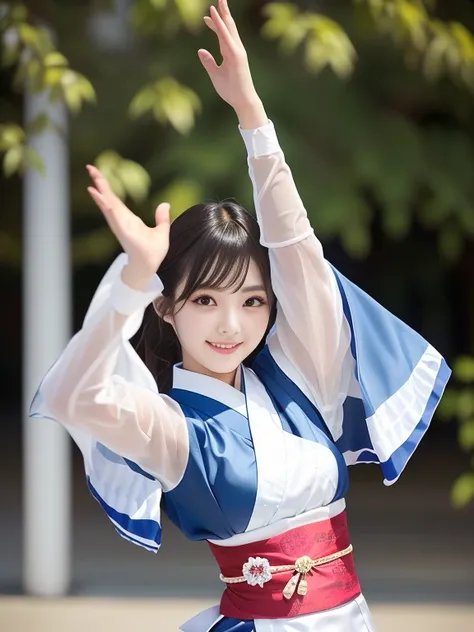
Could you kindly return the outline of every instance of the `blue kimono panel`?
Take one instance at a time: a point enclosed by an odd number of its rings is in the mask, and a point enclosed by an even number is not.
[[[344,406],[343,434],[336,442],[349,464],[368,462],[380,463],[387,486],[397,480],[427,429],[449,379],[451,372],[444,359],[427,341],[333,268],[342,297],[344,313],[351,329],[351,352],[355,362],[355,377],[360,393],[359,397],[347,397]]]

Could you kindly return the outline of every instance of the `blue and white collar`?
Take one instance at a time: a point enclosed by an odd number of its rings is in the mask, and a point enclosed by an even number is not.
[[[210,398],[220,402],[246,416],[247,416],[247,410],[245,394],[232,386],[216,378],[183,369],[181,363],[173,366],[173,389],[178,389],[190,391]]]

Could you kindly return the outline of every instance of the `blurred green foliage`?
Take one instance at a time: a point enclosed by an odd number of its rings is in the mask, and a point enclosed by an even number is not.
[[[147,85],[136,95],[130,105],[129,111],[132,117],[138,117],[151,112],[159,123],[164,124],[168,122],[181,134],[188,134],[194,126],[196,113],[200,111],[201,104],[199,98],[194,91],[180,84],[172,77],[163,77],[155,82]]]
[[[448,388],[440,404],[439,414],[450,421],[454,417],[459,423],[458,437],[461,448],[466,452],[472,455],[471,459],[472,471],[459,476],[454,485],[452,495],[454,505],[460,508],[465,506],[474,499],[474,357],[466,356],[459,358],[455,364],[453,373],[456,380],[456,386]]]
[[[280,40],[280,49],[286,54],[294,52],[303,41],[305,50],[304,61],[309,70],[318,72],[327,67],[331,68],[337,76],[343,79],[353,73],[356,55],[355,49],[345,31],[333,20],[325,16],[309,12],[301,12],[294,3],[277,3],[271,2],[264,7],[264,13],[267,18],[262,30],[263,35],[269,38]]]
[[[338,242],[352,259],[364,260],[372,251],[374,235],[383,235],[384,244],[402,244],[404,256],[386,267],[384,284],[399,298],[411,291],[423,298],[429,323],[435,319],[431,311],[446,309],[438,289],[446,269],[468,258],[474,234],[474,8],[468,0],[319,0],[316,10],[306,1],[233,0],[232,8],[248,51],[257,86],[277,127],[313,225],[324,242]],[[28,146],[29,137],[46,131],[51,124],[44,115],[24,130],[20,107],[22,89],[49,90],[53,99],[64,99],[71,111],[71,200],[73,231],[73,259],[77,266],[104,262],[116,251],[116,242],[87,195],[84,164],[93,162],[105,171],[115,191],[143,217],[152,219],[152,208],[162,200],[170,200],[174,216],[199,201],[233,195],[250,208],[253,200],[245,168],[245,158],[232,111],[216,97],[196,54],[199,47],[216,48],[213,34],[203,27],[201,18],[208,9],[209,0],[131,0],[129,13],[123,16],[114,0],[32,0],[2,3],[0,19],[2,58],[0,114],[0,142],[7,197],[17,200],[18,178],[27,166],[44,171],[43,159]],[[3,204],[0,237],[0,263],[21,266],[21,217],[16,203]],[[456,388],[446,401],[457,402],[449,413],[461,423],[460,440],[465,446],[474,432],[472,418],[459,413],[469,397]],[[469,474],[454,488],[457,505],[468,499],[473,476]],[[467,303],[470,332],[466,335],[468,355],[474,353],[474,303]],[[463,287],[474,287],[474,266],[463,266]]]
[[[292,132],[286,140],[289,155],[298,153],[303,194],[309,187],[316,211],[311,219],[322,238],[338,237],[351,257],[363,258],[370,252],[374,215],[378,214],[386,234],[397,241],[406,237],[417,222],[438,233],[438,251],[445,260],[456,260],[461,255],[466,238],[474,236],[474,213],[472,175],[474,164],[473,144],[463,128],[471,101],[469,92],[474,86],[474,40],[470,31],[458,21],[442,21],[432,16],[430,4],[417,0],[354,0],[350,2],[320,3],[322,13],[302,10],[296,2],[262,2],[256,12],[249,1],[234,6],[255,70],[256,78],[272,109],[284,119],[292,109]],[[115,122],[120,121],[124,131],[114,135],[111,120],[97,136],[100,154],[109,142],[117,156],[120,135],[127,146],[135,128],[132,120],[144,120],[143,130],[149,118],[178,132],[184,138],[168,135],[160,141],[160,152],[169,164],[186,151],[181,165],[160,191],[186,186],[182,198],[191,201],[190,190],[199,195],[216,173],[203,168],[196,146],[211,154],[209,165],[216,165],[222,146],[231,149],[228,131],[210,148],[200,129],[206,132],[214,105],[203,109],[203,96],[209,104],[211,95],[194,53],[202,42],[210,41],[202,26],[202,17],[208,7],[208,0],[133,0],[128,18],[133,40],[131,48],[111,52],[99,45],[83,46],[91,21],[108,13],[113,15],[115,3],[54,3],[54,40],[38,20],[42,16],[20,3],[7,4],[0,21],[3,46],[3,66],[14,68],[13,83],[17,90],[28,84],[32,90],[49,89],[53,98],[63,98],[74,114],[97,98],[92,82],[101,93],[96,116],[108,116],[113,106]],[[28,145],[28,135],[42,131],[32,129],[21,132],[21,120],[0,127],[0,151],[4,152],[4,173],[8,176],[29,166],[44,169],[41,158]],[[420,125],[412,113],[429,101],[451,120],[449,126]],[[390,102],[399,85],[404,85],[411,102],[402,107]],[[149,176],[137,166],[134,171],[135,187],[149,190]],[[158,167],[137,152],[138,162],[156,175]],[[113,100],[122,99],[134,84],[135,89],[126,106],[117,108]],[[124,65],[127,82],[111,66],[115,58]],[[269,40],[278,40],[282,58],[278,63]],[[128,191],[114,177],[114,190],[123,197]],[[68,58],[85,69],[85,75],[72,70]],[[231,178],[232,189],[240,189],[241,179]],[[95,124],[88,111],[81,124]],[[272,71],[276,62],[283,74]],[[196,130],[196,117],[203,117]],[[310,137],[304,130],[311,124]],[[320,73],[314,80],[308,73]],[[79,27],[73,30],[68,21]]]

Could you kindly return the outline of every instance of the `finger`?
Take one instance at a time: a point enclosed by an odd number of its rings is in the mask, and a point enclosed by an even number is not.
[[[96,180],[104,177],[100,170],[96,167],[93,165],[88,164],[86,167],[87,170],[91,179]]]
[[[90,165],[87,165],[87,170],[95,185],[99,192],[106,196],[111,196],[115,197],[115,194],[113,193],[107,180],[100,170],[94,166]]]
[[[155,222],[157,227],[162,226],[166,226],[170,224],[170,203],[161,203],[157,208],[155,212]]]
[[[227,27],[235,42],[242,43],[241,40],[237,27],[237,26],[233,18],[228,4],[228,0],[219,0],[219,11],[221,15],[223,20]]]
[[[118,222],[126,220],[130,213],[129,209],[124,205],[122,201],[112,190],[108,181],[98,168],[92,165],[87,165],[87,169],[91,178],[95,186],[95,190],[101,195],[100,199],[102,206],[99,205],[97,195],[93,198],[104,213],[107,213],[109,223],[115,231],[118,227]]]
[[[203,49],[199,49],[198,54],[199,58],[202,64],[211,78],[219,68],[219,67],[211,53]]]
[[[222,57],[224,57],[225,51],[225,45],[222,39],[219,35],[218,30],[214,22],[211,17],[207,16],[204,16],[204,21],[207,27],[216,34],[218,38],[219,46]]]
[[[211,30],[216,33],[216,28],[213,21],[212,20],[209,16],[204,16],[204,18],[203,19],[206,25]]]
[[[217,10],[214,6],[211,6],[210,11],[211,17],[215,27],[219,40],[221,47],[221,53],[223,46],[227,46],[230,50],[234,51],[236,46],[236,42],[235,42],[222,18]]]
[[[101,211],[109,226],[114,233],[116,232],[116,224],[114,220],[113,213],[110,205],[104,198],[100,192],[96,189],[92,187],[88,187],[87,190],[94,201]]]
[[[106,179],[96,167],[89,165],[87,167],[95,186],[86,188],[96,204],[100,209],[114,233],[119,229],[121,221],[125,220],[130,211],[125,207],[121,201],[111,190]]]
[[[106,214],[109,209],[109,205],[108,205],[103,197],[98,190],[92,187],[87,187],[87,190],[89,194],[90,194],[94,201],[100,209],[102,211]]]

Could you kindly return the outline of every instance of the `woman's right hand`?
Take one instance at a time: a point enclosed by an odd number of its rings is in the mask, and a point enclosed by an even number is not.
[[[95,166],[87,165],[88,172],[95,186],[88,187],[88,192],[102,212],[109,226],[128,256],[128,262],[123,274],[123,280],[135,289],[143,289],[151,280],[168,252],[169,244],[170,218],[170,205],[166,203],[159,204],[155,212],[155,227],[149,227],[124,204],[112,191],[105,177]]]

